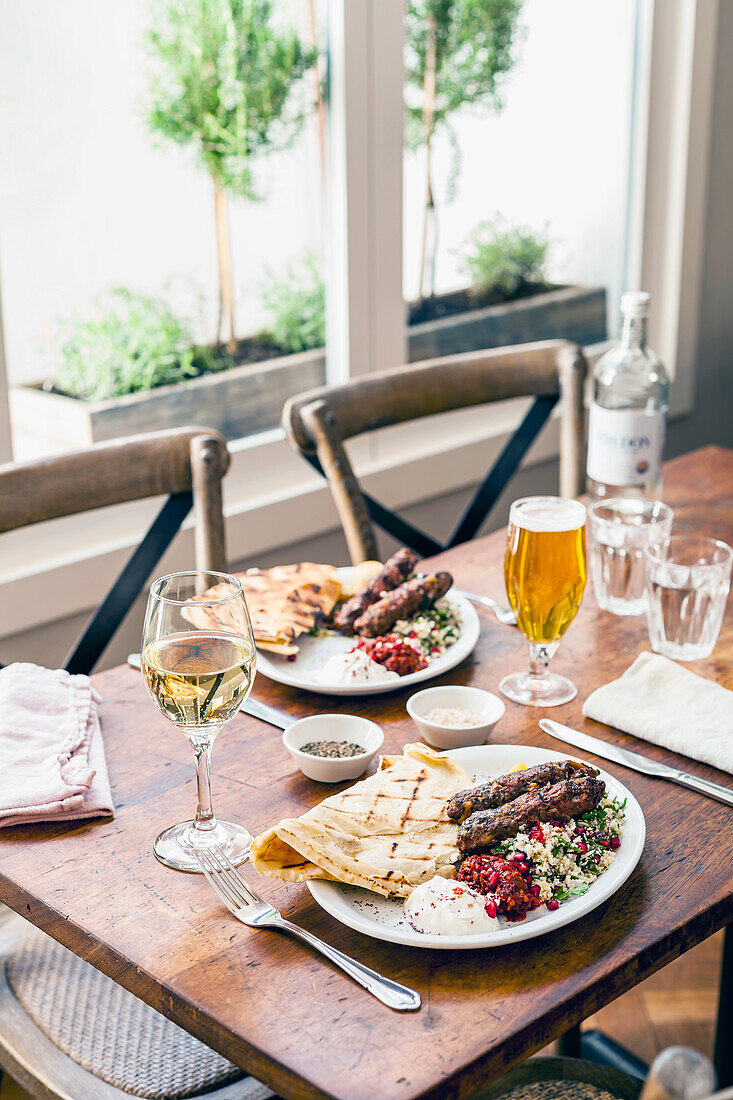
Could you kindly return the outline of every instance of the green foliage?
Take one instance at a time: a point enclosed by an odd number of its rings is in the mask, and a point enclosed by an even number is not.
[[[177,317],[162,299],[134,293],[117,287],[98,301],[96,314],[91,319],[68,322],[63,326],[64,338],[61,347],[61,363],[53,382],[56,388],[74,396],[90,400],[102,400],[177,382],[223,365],[209,349],[195,346],[187,324]]]
[[[410,149],[415,150],[425,143],[437,127],[448,127],[450,116],[461,107],[471,105],[497,110],[501,108],[499,89],[501,77],[510,71],[515,62],[514,51],[518,36],[518,20],[523,0],[407,0],[405,32],[406,40],[406,102],[407,110],[406,141]],[[424,117],[429,28],[432,20],[435,24],[436,95],[433,119]]]
[[[262,293],[262,301],[271,318],[270,329],[273,340],[290,353],[294,353],[325,346],[325,292],[324,281],[317,260],[311,252],[299,265],[289,265],[285,279],[278,279],[268,272],[268,281]]]
[[[315,62],[315,51],[306,49],[294,31],[272,23],[272,0],[152,0],[152,25],[146,37],[151,65],[150,100],[145,118],[152,131],[180,145],[194,144],[200,162],[223,190],[250,199],[258,198],[250,164],[257,155],[288,148],[300,130],[308,105],[296,102],[293,86]]]
[[[476,227],[463,254],[461,269],[469,278],[472,286],[477,290],[485,293],[493,291],[507,297],[512,297],[523,283],[544,283],[549,243],[546,235],[537,233],[526,227],[512,226],[498,219],[493,222],[485,222]]]

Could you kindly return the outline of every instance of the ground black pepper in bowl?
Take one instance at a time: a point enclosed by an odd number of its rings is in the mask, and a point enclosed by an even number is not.
[[[300,747],[300,751],[309,755],[326,758],[348,758],[364,754],[367,750],[361,745],[351,742],[326,740],[307,743]]]

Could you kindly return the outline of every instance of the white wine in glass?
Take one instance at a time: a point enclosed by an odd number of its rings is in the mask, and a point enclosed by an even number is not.
[[[159,710],[190,740],[196,760],[198,805],[195,818],[170,827],[157,837],[153,850],[160,861],[174,869],[200,872],[195,850],[219,844],[234,864],[245,860],[252,837],[243,826],[217,820],[213,813],[210,782],[210,754],[217,733],[238,711],[251,689],[257,663],[253,634],[241,583],[233,576],[220,573],[189,572],[170,575],[152,582],[143,633],[141,662],[144,681]]]

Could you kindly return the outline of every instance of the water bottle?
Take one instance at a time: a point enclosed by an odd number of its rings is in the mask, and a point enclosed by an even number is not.
[[[658,499],[661,492],[661,467],[668,403],[669,380],[665,368],[657,356],[646,344],[646,327],[650,297],[646,292],[626,292],[621,299],[623,326],[621,340],[599,360],[595,367],[593,400],[590,411],[587,468],[588,489],[593,499],[619,496]]]

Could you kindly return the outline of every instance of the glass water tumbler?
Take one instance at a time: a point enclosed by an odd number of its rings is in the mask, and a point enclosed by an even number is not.
[[[590,567],[595,598],[600,608],[621,616],[643,615],[647,607],[644,551],[649,545],[660,542],[670,535],[673,518],[672,508],[661,502],[619,497],[595,502],[589,509],[590,541]]]
[[[733,552],[728,545],[720,541],[699,536],[672,536],[647,548],[645,552],[646,578],[648,604],[647,615],[650,643],[655,651],[671,658],[686,661],[705,658],[711,655],[718,637],[729,592]]]

